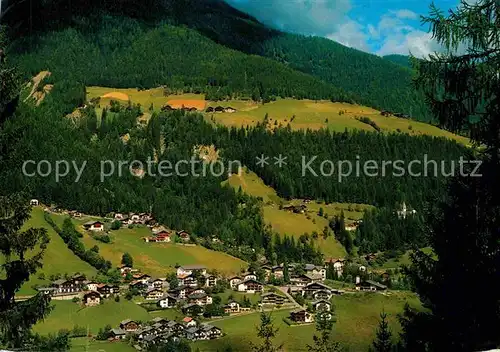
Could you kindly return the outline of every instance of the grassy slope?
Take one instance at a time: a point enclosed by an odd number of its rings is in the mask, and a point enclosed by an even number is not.
[[[245,169],[240,175],[235,174],[231,176],[227,182],[233,187],[237,189],[240,187],[245,192],[250,195],[262,198],[265,204],[263,207],[265,221],[272,226],[275,231],[281,234],[286,234],[298,237],[306,233],[312,234],[314,232],[321,234],[325,226],[328,226],[329,220],[322,217],[318,216],[319,209],[323,208],[324,212],[330,217],[340,214],[343,209],[348,222],[362,218],[363,210],[369,206],[363,205],[335,203],[326,205],[313,202],[307,204],[307,214],[296,214],[279,209],[279,204],[289,203],[292,204],[300,204],[301,200],[295,200],[288,202],[282,199],[276,194],[275,190],[268,186],[254,173]],[[331,236],[324,240],[321,235],[316,242],[326,257],[342,257],[346,254],[342,245]]]
[[[373,338],[378,324],[380,311],[384,310],[388,315],[391,329],[395,333],[399,331],[396,315],[402,311],[405,301],[415,306],[419,305],[417,299],[413,294],[400,292],[392,292],[390,296],[373,293],[363,294],[349,294],[339,297],[334,297],[333,301],[336,307],[337,322],[334,328],[334,339],[340,342],[351,351],[366,351]],[[198,343],[194,345],[204,351],[222,350],[224,346],[230,345],[238,351],[249,351],[251,342],[257,343],[255,327],[259,324],[259,317],[258,313],[221,320],[213,324],[220,327],[228,335],[219,340]],[[277,311],[273,313],[275,327],[280,328],[275,343],[284,343],[286,351],[306,351],[306,345],[312,342],[312,337],[315,331],[314,325],[290,327],[281,320],[289,315],[289,311]]]
[[[128,301],[122,298],[120,302],[116,302],[113,300],[105,300],[103,304],[93,307],[83,307],[79,304],[68,301],[54,301],[54,309],[44,321],[39,323],[34,327],[34,331],[43,334],[53,333],[61,329],[72,329],[74,325],[88,327],[90,333],[97,334],[98,330],[108,324],[115,327],[123,320],[128,318],[138,320],[147,321],[151,318],[148,312],[144,309],[131,301]]]
[[[110,260],[115,266],[120,264],[123,253],[127,252],[131,254],[134,260],[134,267],[142,271],[151,275],[163,277],[169,271],[173,271],[176,264],[184,265],[195,264],[199,264],[206,265],[208,268],[217,270],[228,275],[240,272],[242,268],[246,268],[246,262],[221,252],[213,251],[200,246],[186,246],[171,244],[167,244],[145,243],[141,237],[152,235],[150,231],[147,227],[136,227],[132,229],[127,228],[112,232],[113,243],[109,244],[105,244],[95,240],[91,237],[80,227],[79,230],[85,235],[82,239],[87,249],[98,245],[101,254],[105,259]],[[62,216],[53,215],[54,219],[60,223],[64,220]],[[77,220],[77,225],[81,225],[85,220]]]
[[[279,99],[276,101],[263,105],[250,101],[235,100],[220,102],[208,102],[208,106],[214,107],[220,105],[225,107],[230,106],[236,109],[236,113],[205,113],[207,119],[213,119],[218,123],[228,126],[251,126],[263,121],[267,112],[270,118],[269,127],[290,125],[294,129],[313,129],[327,128],[333,131],[342,132],[346,130],[356,130],[376,131],[370,126],[355,119],[358,117],[368,117],[373,121],[385,132],[399,132],[417,136],[422,134],[450,138],[468,145],[469,139],[459,136],[425,123],[393,117],[382,116],[379,111],[368,107],[344,103],[334,103],[327,101],[322,101],[287,99]],[[89,99],[102,96],[111,92],[118,92],[127,94],[133,103],[139,103],[146,111],[153,102],[154,110],[156,111],[173,99],[189,99],[204,100],[204,94],[188,94],[164,96],[161,88],[139,91],[135,89],[120,89],[100,87],[87,87],[87,95]],[[106,104],[108,100],[103,100],[102,104]],[[290,121],[293,115],[295,119]],[[340,110],[344,113],[339,115]]]
[[[32,217],[25,223],[24,228],[34,227],[47,229],[50,238],[50,242],[47,248],[43,261],[43,266],[21,289],[17,295],[28,295],[35,294],[37,291],[32,288],[33,285],[44,285],[48,283],[49,276],[55,274],[73,274],[77,272],[83,273],[90,277],[96,274],[96,270],[91,266],[74,255],[67,247],[61,238],[44,219],[42,208],[37,207],[32,210]],[[40,273],[45,273],[46,280],[39,280]]]

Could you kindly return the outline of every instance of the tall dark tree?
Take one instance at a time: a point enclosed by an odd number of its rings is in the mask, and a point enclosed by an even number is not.
[[[274,326],[271,314],[266,314],[265,312],[261,312],[260,319],[260,324],[257,328],[257,336],[261,339],[261,343],[259,344],[252,345],[252,350],[255,352],[276,352],[282,350],[283,344],[275,346],[273,342],[275,338],[278,331]]]
[[[314,345],[307,345],[308,351],[313,352],[342,352],[342,346],[337,342],[333,340],[331,334],[332,334],[334,319],[333,315],[333,311],[330,312],[325,312],[317,314],[316,319],[316,330],[317,334],[313,336]]]
[[[34,228],[22,229],[23,225],[30,217],[31,209],[26,199],[19,195],[12,195],[8,197],[0,197],[0,256],[2,260],[0,267],[2,274],[0,281],[0,345],[19,348],[26,345],[31,337],[30,328],[50,312],[50,297],[41,293],[28,300],[19,302],[15,301],[15,294],[42,265],[42,259],[49,240],[46,229]]]
[[[428,60],[416,62],[419,73],[416,83],[424,89],[432,109],[442,125],[454,130],[470,130],[475,143],[482,146],[480,150],[483,163],[479,171],[483,177],[458,177],[453,180],[448,197],[442,206],[430,231],[430,240],[434,253],[428,254],[418,251],[412,256],[412,265],[408,273],[427,311],[419,312],[407,307],[401,321],[403,328],[402,340],[407,350],[430,351],[470,351],[487,349],[500,345],[500,335],[497,328],[500,324],[500,290],[467,290],[463,288],[480,287],[489,282],[497,282],[500,278],[500,191],[497,184],[500,174],[500,65],[500,2],[493,0],[480,0],[472,5],[465,2],[446,16],[433,5],[430,16],[423,20],[431,25],[434,38],[447,49],[446,53],[432,55]],[[467,52],[463,54],[459,47],[467,47]]]
[[[127,252],[122,255],[121,263],[126,266],[131,267],[133,267],[133,257]]]
[[[380,315],[380,320],[378,328],[376,332],[376,338],[373,342],[373,347],[370,351],[377,352],[388,352],[392,351],[393,346],[392,337],[392,333],[388,325],[387,319],[387,315],[384,311]]]
[[[16,106],[19,98],[19,87],[20,81],[18,73],[13,67],[9,67],[6,59],[5,48],[7,45],[7,41],[5,33],[5,28],[0,25],[0,124],[10,115],[14,112]]]

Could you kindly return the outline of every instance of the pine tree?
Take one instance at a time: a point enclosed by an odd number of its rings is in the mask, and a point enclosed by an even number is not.
[[[403,329],[402,339],[404,347],[409,350],[430,351],[472,351],[489,349],[500,345],[500,335],[497,330],[500,325],[500,292],[496,290],[469,290],[464,288],[480,287],[489,282],[497,282],[500,275],[500,242],[497,237],[500,226],[500,191],[498,185],[500,174],[500,85],[500,28],[498,24],[500,4],[497,0],[480,0],[472,4],[463,1],[459,8],[446,16],[434,6],[425,21],[431,25],[434,38],[447,49],[446,53],[433,55],[427,60],[415,60],[418,71],[417,85],[425,91],[432,110],[442,125],[454,131],[468,131],[476,144],[484,146],[480,151],[483,164],[479,170],[483,177],[457,176],[451,183],[448,198],[433,213],[435,218],[429,231],[431,244],[434,253],[428,255],[418,250],[412,257],[412,264],[407,273],[427,311],[422,312],[406,307],[401,322]],[[468,174],[474,168],[470,165],[463,170]],[[466,46],[467,52],[457,50],[460,45]]]
[[[261,312],[260,319],[261,320],[260,324],[257,328],[257,335],[262,341],[260,345],[252,344],[252,350],[255,352],[273,352],[282,351],[283,344],[276,346],[273,344],[273,340],[276,336],[278,330],[274,327],[271,314],[266,314],[265,312]]]
[[[46,316],[50,311],[50,296],[41,293],[25,301],[16,302],[15,295],[21,287],[42,265],[42,260],[49,240],[46,229],[38,228],[21,229],[24,223],[30,218],[31,210],[26,199],[19,195],[12,195],[8,197],[0,197],[0,254],[4,259],[0,267],[0,271],[4,273],[0,282],[0,345],[18,348],[32,343],[31,327]]]
[[[391,352],[393,345],[391,340],[392,336],[392,333],[389,328],[387,320],[387,315],[384,311],[380,315],[381,320],[380,320],[378,328],[376,334],[376,339],[373,343],[373,347],[372,352]]]
[[[131,255],[127,252],[122,255],[121,263],[126,266],[131,267],[133,267],[133,259]]]
[[[319,334],[313,336],[314,345],[307,345],[308,351],[313,352],[341,352],[343,347],[337,342],[333,341],[331,336],[334,322],[333,316],[334,312],[333,311],[329,312],[325,312],[321,314],[317,314],[316,319],[316,332]]]

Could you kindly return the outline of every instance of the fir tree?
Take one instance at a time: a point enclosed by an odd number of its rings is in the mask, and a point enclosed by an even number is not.
[[[387,320],[387,315],[384,311],[380,315],[380,320],[378,328],[376,334],[376,338],[373,342],[373,347],[372,352],[391,352],[393,345],[391,340],[392,336],[392,333],[389,328]]]
[[[273,344],[273,340],[276,336],[278,329],[275,328],[273,323],[271,314],[266,314],[265,312],[261,312],[260,319],[261,320],[260,324],[257,328],[257,336],[263,341],[258,345],[252,344],[252,350],[255,352],[276,352],[282,350],[283,344],[276,346]]]
[[[308,351],[313,352],[340,352],[343,350],[341,346],[338,342],[333,341],[331,336],[334,322],[333,311],[317,314],[316,319],[316,330],[317,334],[313,336],[314,345],[307,345]]]
[[[407,307],[401,321],[403,328],[402,338],[404,347],[409,350],[430,351],[472,351],[489,349],[500,345],[500,335],[497,330],[500,325],[500,292],[496,290],[469,291],[463,288],[479,287],[489,282],[496,282],[500,276],[500,243],[497,238],[500,225],[500,192],[498,185],[500,173],[500,87],[500,29],[498,22],[500,3],[495,0],[480,0],[472,4],[463,1],[460,7],[446,16],[434,6],[425,21],[431,25],[434,38],[448,50],[444,53],[432,55],[428,60],[416,61],[418,76],[416,82],[425,92],[432,109],[442,125],[455,131],[469,130],[475,143],[484,146],[480,151],[483,164],[479,171],[483,177],[456,177],[451,184],[448,196],[438,210],[434,209],[435,218],[429,231],[431,243],[434,253],[428,254],[418,251],[412,256],[412,265],[408,274],[420,298],[427,310],[422,312]],[[468,52],[457,51],[459,45],[464,45]],[[463,170],[468,173],[472,171],[471,167]]]

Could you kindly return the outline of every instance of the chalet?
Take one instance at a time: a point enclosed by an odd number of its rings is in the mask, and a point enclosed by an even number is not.
[[[130,213],[129,215],[129,219],[135,224],[137,224],[141,222],[140,215],[135,213]]]
[[[175,110],[172,106],[167,104],[168,105],[164,105],[161,109],[161,111],[171,111]]]
[[[86,276],[81,274],[76,274],[72,276],[70,280],[71,280],[75,283],[74,284],[83,286],[87,280],[86,281]]]
[[[257,280],[257,276],[256,275],[252,273],[247,273],[249,274],[244,274],[243,278],[243,282],[245,280]]]
[[[125,331],[128,332],[134,332],[138,330],[139,328],[139,324],[136,322],[132,320],[128,319],[121,321],[119,327]]]
[[[120,328],[113,328],[115,329],[111,329],[110,334],[113,339],[116,340],[124,339],[126,336],[126,331]]]
[[[121,274],[123,275],[129,272],[133,272],[134,270],[133,268],[125,265],[123,265],[118,268],[119,269]]]
[[[101,302],[102,297],[101,294],[95,291],[91,291],[83,295],[83,302],[85,306],[96,306],[100,304]]]
[[[387,286],[371,280],[366,280],[364,281],[358,282],[356,285],[356,290],[363,291],[377,291],[386,290]]]
[[[344,267],[344,260],[339,258],[339,259],[330,258],[330,259],[325,262],[325,264],[329,265],[332,264],[333,266],[334,272],[338,274],[338,275],[342,275]]]
[[[295,286],[302,287],[304,287],[309,284],[314,282],[315,281],[314,278],[309,275],[305,274],[301,274],[303,275],[293,275],[290,279],[290,283]]]
[[[156,330],[151,326],[145,326],[136,331],[135,333],[140,341],[141,340],[145,339],[148,336],[155,336],[156,334]]]
[[[156,317],[150,321],[155,324],[157,324],[166,325],[168,322],[168,320],[164,318],[160,317]]]
[[[189,303],[191,304],[187,304],[182,307],[182,312],[186,315],[194,316],[195,315],[199,315],[203,314],[204,310],[203,306],[199,305],[195,303]]]
[[[302,323],[312,323],[314,320],[313,314],[309,313],[308,311],[303,309],[299,309],[291,312],[290,315],[291,320],[295,322]]]
[[[71,280],[60,279],[53,282],[52,285],[56,290],[53,292],[56,294],[68,294],[81,292],[83,288],[83,283],[81,284],[76,284],[74,280],[70,279]]]
[[[157,300],[157,306],[161,308],[173,308],[180,300],[180,299],[176,297],[169,294],[165,294],[167,295],[163,295],[160,299]]]
[[[236,276],[229,278],[229,284],[232,290],[237,290],[238,283],[239,284],[243,281],[244,281],[241,277],[237,276]]]
[[[324,281],[326,278],[326,268],[325,268],[321,266],[317,266],[313,264],[306,264],[305,266],[305,270],[308,275],[313,278],[314,281],[319,280]]]
[[[284,268],[281,266],[275,266],[273,267],[272,268],[272,274],[273,274],[275,278],[283,278],[284,276]]]
[[[84,281],[84,289],[88,290],[89,291],[97,291],[98,286],[99,284],[93,281],[92,281],[86,280],[88,281]]]
[[[250,280],[245,280],[237,285],[237,290],[240,292],[253,293],[262,292],[263,288],[264,285],[258,281],[253,279],[248,279]]]
[[[184,299],[186,296],[187,294],[192,293],[190,292],[188,293],[189,289],[188,287],[182,285],[175,288],[171,289],[168,290],[168,293],[179,298],[180,299]]]
[[[189,340],[194,341],[203,340],[207,340],[208,338],[206,333],[196,327],[191,327],[187,329],[186,328],[185,334],[186,332],[186,338]]]
[[[330,290],[329,290],[323,289],[325,290],[320,290],[314,291],[310,297],[316,300],[329,300],[333,296],[333,292]]]
[[[164,284],[169,284],[163,280],[158,278],[159,279],[152,279],[148,280],[148,287],[151,288],[161,289],[166,285]]]
[[[109,297],[112,294],[118,294],[120,291],[120,289],[118,285],[103,284],[99,284],[98,286],[97,284],[97,290],[99,293],[105,297]]]
[[[284,303],[288,303],[288,298],[282,295],[280,295],[274,292],[270,292],[262,294],[261,299],[261,304],[264,305],[283,305]]]
[[[184,319],[183,317],[182,323],[188,328],[197,326],[197,322],[191,317],[185,317]]]
[[[222,330],[220,328],[207,324],[203,324],[200,326],[200,330],[201,330],[207,335],[208,339],[215,339],[221,337],[222,334]]]
[[[183,241],[185,242],[189,242],[190,240],[190,234],[186,231],[182,230],[178,232],[177,233],[178,237]]]
[[[284,206],[282,209],[286,211],[292,212],[298,214],[304,214],[307,209],[307,206],[302,204],[303,205],[296,206],[294,205]]]
[[[312,302],[313,309],[318,312],[320,312],[331,311],[331,307],[332,307],[330,302],[326,300],[320,300]]]
[[[224,309],[225,313],[229,314],[234,313],[239,313],[240,311],[240,305],[238,302],[234,301],[230,301],[227,305],[224,306]]]
[[[217,285],[217,277],[214,275],[208,274],[204,276],[205,282],[205,287],[213,287]]]
[[[198,280],[193,276],[195,275],[189,274],[191,275],[187,275],[178,277],[179,283],[180,285],[192,287],[197,287],[198,285]]]
[[[121,213],[115,213],[114,215],[114,219],[120,221],[127,220],[128,218],[129,217]]]
[[[39,205],[39,201],[36,199],[31,199],[30,201],[30,205],[33,206],[37,206]]]
[[[220,106],[218,106],[214,108],[214,112],[219,113],[225,112],[224,111],[224,107]]]
[[[209,296],[205,293],[196,293],[192,294],[187,297],[188,301],[188,303],[193,304],[193,303],[198,305],[203,306],[210,304],[213,302],[212,297]]]
[[[224,110],[224,112],[228,113],[232,113],[236,112],[236,109],[231,107],[226,107]]]
[[[167,328],[174,333],[177,334],[184,332],[185,328],[183,324],[176,322],[172,320],[167,323]]]
[[[104,231],[104,223],[100,221],[92,221],[85,223],[83,226],[85,230],[89,231],[93,231],[100,232]]]
[[[130,289],[134,289],[139,291],[143,291],[147,290],[147,284],[145,284],[141,281],[132,281],[129,285],[129,287]]]
[[[179,277],[183,276],[190,275],[195,271],[199,271],[202,275],[206,275],[207,271],[205,266],[201,265],[185,265],[177,268],[177,276]]]
[[[133,277],[134,280],[142,282],[143,284],[147,286],[149,281],[151,278],[151,276],[147,274],[137,273],[139,274],[134,274]]]
[[[153,232],[153,237],[157,238],[156,239],[156,242],[171,242],[171,238],[172,234],[171,231],[165,230],[160,230],[162,231]]]
[[[305,286],[304,289],[304,296],[307,297],[312,297],[318,300],[321,299],[330,299],[332,294],[332,290],[330,287],[318,282],[314,282],[316,283],[311,283]],[[318,291],[323,291],[330,297],[321,298],[317,297],[316,293],[320,292]]]
[[[214,108],[212,107],[208,107],[206,110],[207,113],[211,113],[214,112]]]
[[[163,297],[164,296],[164,292],[160,289],[159,289],[154,288],[147,291],[144,296],[146,300],[157,300]]]

